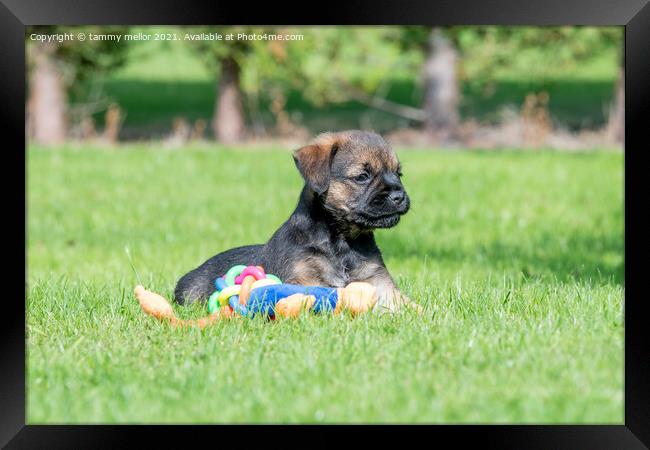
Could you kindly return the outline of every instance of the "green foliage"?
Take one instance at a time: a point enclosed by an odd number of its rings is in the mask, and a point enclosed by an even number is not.
[[[65,77],[66,84],[70,86],[96,76],[101,76],[118,68],[126,62],[128,46],[128,41],[122,40],[118,43],[108,40],[93,40],[87,39],[82,42],[75,39],[56,43],[55,55]],[[60,33],[72,33],[75,37],[78,33],[109,34],[123,34],[128,32],[128,27],[120,26],[31,26],[27,28],[26,37],[33,33],[51,34]],[[38,45],[36,41],[26,39],[29,48],[34,45]]]
[[[346,101],[350,98],[347,88],[356,88],[368,93],[383,96],[391,81],[404,77],[417,84],[420,76],[420,68],[427,52],[431,28],[420,26],[400,27],[347,27],[307,29],[305,45],[288,45],[291,55],[289,59],[295,67],[294,87],[302,91],[307,98],[317,104]],[[461,80],[471,80],[479,83],[500,80],[532,80],[558,78],[577,71],[582,77],[591,78],[589,72],[580,70],[582,66],[590,66],[593,60],[604,55],[609,77],[615,77],[622,48],[622,29],[618,27],[490,27],[464,26],[445,29],[461,54]]]
[[[360,89],[366,92],[373,92],[385,85],[387,80],[411,73],[418,73],[420,63],[412,52],[405,52],[398,43],[399,29],[392,27],[329,27],[305,30],[307,38],[305,46],[294,45],[290,47],[290,58],[298,62],[300,75],[293,86],[300,90],[306,98],[317,104],[328,102],[340,102],[350,99],[348,89],[353,88]]]
[[[616,72],[622,49],[622,27],[516,27],[488,26],[486,27],[454,27],[450,32],[462,55],[463,76],[469,79],[522,78],[526,73],[536,77],[554,78],[580,69],[580,66],[600,55],[607,55],[611,60],[612,72]]]
[[[275,119],[269,105],[273,100],[280,99],[293,120],[315,132],[334,127],[371,126],[382,131],[413,124],[394,115],[375,110],[350,99],[350,88],[418,108],[421,104],[420,69],[426,53],[430,27],[222,27],[132,27],[131,32],[176,32],[181,38],[186,33],[214,33],[263,32],[304,34],[303,41],[163,41],[131,42],[126,50],[127,63],[111,74],[106,92],[126,110],[124,127],[154,129],[159,133],[168,130],[174,117],[181,115],[190,119],[209,118],[213,112],[215,90],[214,81],[218,76],[219,59],[231,54],[241,65],[242,88],[246,96],[244,106],[250,120],[272,127]],[[601,126],[606,120],[605,112],[611,101],[622,41],[621,29],[616,27],[480,27],[451,27],[446,31],[460,51],[461,117],[490,122],[500,121],[499,110],[506,106],[519,107],[528,92],[548,91],[550,97],[549,110],[558,124],[571,128]],[[89,88],[73,96],[82,102]]]
[[[125,80],[143,82],[165,82],[168,86],[180,82],[208,82],[213,83],[215,78],[214,65],[210,66],[205,56],[196,51],[184,41],[162,40],[141,41],[134,41],[128,46],[127,63],[111,75],[111,80]],[[180,34],[185,32],[184,28],[176,27],[147,27],[134,27],[130,30],[134,33],[165,33],[176,32]]]
[[[379,232],[377,238],[388,266],[403,291],[427,309],[424,316],[340,318],[305,317],[289,322],[235,321],[204,330],[172,330],[143,315],[131,293],[136,280],[123,250],[128,245],[144,285],[170,297],[177,278],[215,253],[230,247],[265,241],[293,209],[302,182],[287,151],[206,146],[167,152],[156,145],[134,145],[119,151],[86,148],[28,149],[27,423],[201,422],[344,423],[374,422],[471,423],[623,423],[623,156],[620,152],[564,153],[398,151],[413,208],[396,228]],[[253,199],[261,192],[270,193],[272,200],[242,208],[242,199]],[[198,317],[206,312],[201,306],[175,309],[184,317]]]
[[[404,75],[418,70],[418,62],[412,52],[405,54],[399,43],[400,31],[394,27],[324,27],[312,28],[210,27],[191,28],[185,31],[195,33],[263,33],[304,34],[304,41],[193,41],[188,44],[206,61],[212,65],[221,58],[234,57],[243,69],[243,91],[258,95],[263,92],[274,90],[286,96],[288,89],[299,89],[307,99],[318,106],[328,102],[346,101],[349,97],[345,90],[349,86],[367,91],[373,91],[395,74]]]
[[[246,59],[254,47],[253,41],[223,38],[223,40],[184,40],[196,53],[203,62],[216,73],[220,62],[226,59],[235,59],[241,66],[245,66],[252,62]],[[202,27],[189,27],[181,29],[184,35],[187,34],[216,33],[221,35],[245,33],[263,33],[266,29],[262,27],[228,26],[206,26]]]

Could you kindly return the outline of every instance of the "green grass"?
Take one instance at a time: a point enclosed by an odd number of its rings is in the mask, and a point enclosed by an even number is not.
[[[395,229],[377,233],[388,267],[405,293],[425,307],[425,315],[364,316],[357,319],[305,316],[295,321],[238,320],[203,330],[173,330],[142,314],[131,292],[136,281],[123,250],[127,245],[145,285],[169,297],[178,277],[214,254],[229,247],[266,240],[293,209],[301,182],[288,152],[277,149],[238,151],[218,147],[197,147],[174,151],[136,145],[113,150],[64,148],[51,151],[31,147],[28,153],[28,210],[27,423],[200,422],[346,423],[350,422],[503,423],[623,423],[623,155],[614,151],[577,154],[549,152],[453,152],[399,151],[413,208]],[[175,309],[183,318],[204,315],[201,307]]]

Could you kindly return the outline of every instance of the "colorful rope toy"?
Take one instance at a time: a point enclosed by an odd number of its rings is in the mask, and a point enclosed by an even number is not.
[[[257,288],[270,285],[278,285],[282,283],[280,279],[276,276],[271,274],[266,274],[264,270],[261,266],[252,266],[236,265],[229,269],[223,276],[216,279],[215,282],[216,291],[211,295],[208,301],[208,309],[210,313],[214,313],[221,307],[228,306],[234,311],[241,315],[247,315],[248,311],[246,305],[251,291]]]
[[[254,317],[259,314],[274,320],[277,314],[282,317],[297,317],[303,309],[319,313],[338,313],[345,310],[355,315],[369,311],[377,303],[377,293],[375,287],[368,283],[360,282],[351,283],[344,288],[334,288],[318,286],[307,286],[282,283],[277,276],[265,273],[264,269],[259,266],[236,265],[214,281],[216,291],[209,297],[208,304],[209,316],[195,320],[181,320],[176,317],[170,304],[165,298],[138,285],[134,292],[143,310],[148,314],[162,320],[167,320],[176,326],[197,326],[202,328],[224,318],[239,316]]]

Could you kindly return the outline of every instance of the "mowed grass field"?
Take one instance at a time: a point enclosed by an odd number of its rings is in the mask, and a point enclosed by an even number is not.
[[[114,149],[66,148],[50,150],[30,148],[27,155],[28,173],[27,423],[505,423],[623,423],[623,154],[606,151],[594,153],[441,151],[398,149],[413,207],[396,228],[376,233],[388,267],[403,291],[425,308],[424,315],[333,317],[306,315],[294,321],[233,320],[204,330],[174,330],[144,315],[131,292],[137,281],[123,249],[128,247],[144,285],[169,297],[179,276],[214,254],[234,246],[265,241],[292,212],[302,183],[287,149],[238,150],[208,145],[175,150],[135,144]],[[204,307],[175,308],[183,318],[205,315]]]

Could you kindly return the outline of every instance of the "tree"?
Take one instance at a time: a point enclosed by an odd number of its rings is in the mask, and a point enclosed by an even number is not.
[[[244,137],[247,129],[244,114],[244,96],[242,86],[242,72],[255,46],[256,41],[236,38],[240,33],[248,35],[256,33],[263,33],[265,29],[257,27],[201,27],[186,30],[193,34],[207,33],[222,36],[221,40],[213,39],[188,40],[189,45],[197,52],[210,69],[214,71],[216,82],[216,93],[212,127],[215,137],[222,143],[235,143],[241,141]],[[228,34],[233,34],[234,39],[225,39]]]
[[[425,125],[437,133],[448,136],[458,123],[458,94],[456,70],[457,54],[451,41],[441,29],[434,30],[424,27],[340,27],[273,29],[249,27],[212,27],[198,29],[192,28],[193,32],[228,34],[273,32],[278,33],[290,32],[305,35],[305,41],[272,41],[210,40],[190,41],[191,45],[218,74],[213,128],[218,139],[223,142],[235,142],[241,139],[245,130],[242,104],[245,93],[256,96],[260,91],[272,97],[272,109],[279,122],[286,115],[278,111],[290,89],[299,90],[304,98],[317,105],[355,100]],[[405,78],[420,70],[424,79],[425,93],[421,108],[395,103],[384,97],[396,73]]]
[[[419,52],[411,47],[401,46],[400,39],[402,28],[394,27],[353,27],[333,28],[327,27],[318,29],[292,30],[298,32],[302,32],[309,38],[299,45],[288,45],[291,79],[294,88],[299,89],[304,97],[318,105],[355,100],[373,107],[416,121],[423,121],[426,115],[421,109],[389,101],[385,95],[395,76],[408,77],[421,66]]]
[[[614,101],[609,113],[608,121],[606,130],[611,140],[624,144],[625,132],[625,88],[624,83],[625,79],[624,66],[624,54],[622,46],[622,30],[619,29],[611,32],[608,36],[611,43],[616,46],[618,54],[618,77],[616,83]]]
[[[312,38],[304,47],[292,46],[290,60],[300,62],[301,69],[299,75],[293,78],[304,95],[316,103],[335,102],[355,100],[376,108],[422,124],[429,131],[444,139],[451,136],[459,121],[458,110],[459,94],[456,68],[458,60],[456,48],[447,31],[437,28],[413,27],[351,28],[308,30]],[[420,108],[387,100],[386,94],[396,74],[409,77],[420,72],[423,92]]]
[[[30,60],[32,67],[29,79],[29,98],[28,102],[29,126],[30,134],[37,143],[49,145],[62,143],[66,139],[67,129],[67,120],[66,116],[67,104],[67,97],[64,78],[60,67],[61,63],[56,56],[57,43],[38,42],[30,46]]]
[[[424,124],[425,130],[440,135],[444,139],[448,138],[455,130],[459,121],[458,107],[459,103],[459,91],[457,71],[458,53],[455,46],[450,38],[446,36],[444,31],[438,28],[433,28],[430,33],[427,48],[427,55],[422,69],[424,91],[423,100],[423,108],[426,114]]]
[[[213,128],[216,136],[218,136],[219,140],[226,143],[237,142],[243,137],[245,129],[243,110],[243,103],[240,79],[240,75],[241,69],[237,60],[233,57],[225,57],[220,59],[220,63],[221,71],[218,83],[218,93],[213,122]]]
[[[124,27],[100,27],[96,26],[78,27],[54,26],[35,26],[28,29],[26,35],[29,78],[28,88],[29,94],[27,106],[28,114],[28,131],[35,142],[46,145],[59,144],[66,139],[69,129],[69,96],[72,85],[80,88],[89,80],[116,68],[124,63],[126,55],[126,44],[102,40],[88,40],[81,42],[77,40],[47,41],[30,39],[30,34],[51,35],[69,33],[74,37],[79,33],[114,34],[127,32]]]
[[[311,31],[318,36],[310,50],[302,51],[304,92],[321,101],[343,101],[352,99],[422,124],[424,129],[443,140],[453,136],[460,121],[461,81],[466,80],[487,85],[502,77],[560,78],[577,72],[586,61],[621,47],[621,29],[617,27],[532,27],[468,26],[444,28],[432,28],[421,26],[325,30]],[[419,108],[390,101],[386,98],[387,85],[399,69],[421,74],[422,95]],[[616,108],[612,108],[610,124],[621,123],[623,84],[618,81]]]
[[[213,124],[216,137],[225,142],[235,142],[242,137],[246,129],[243,111],[244,98],[252,114],[256,104],[254,100],[259,94],[271,97],[272,109],[278,120],[287,115],[280,113],[290,89],[300,91],[302,97],[316,105],[354,100],[418,123],[440,140],[453,139],[460,121],[461,83],[467,79],[482,83],[516,74],[525,77],[527,73],[555,76],[571,73],[594,54],[621,43],[611,29],[587,27],[471,27],[432,28],[421,26],[402,27],[333,27],[311,28],[210,27],[201,30],[213,33],[297,33],[305,35],[304,41],[251,41],[233,40],[193,41],[192,45],[215,71],[217,80],[217,94]],[[413,104],[404,104],[389,100],[387,95],[395,78],[413,79],[415,73],[420,81],[420,99]]]
[[[584,63],[599,57],[615,57],[618,70],[618,79],[614,87],[614,102],[610,109],[606,132],[614,139],[621,141],[623,137],[624,93],[624,79],[622,49],[623,36],[622,27],[460,27],[452,29],[460,51],[463,56],[463,67],[468,78],[494,79],[500,76],[510,76],[514,73],[523,74],[534,74],[539,78],[567,78],[580,71]]]
[[[611,140],[625,144],[624,143],[624,138],[625,103],[624,70],[622,66],[621,66],[616,84],[614,102],[610,110],[607,127],[607,132]]]

